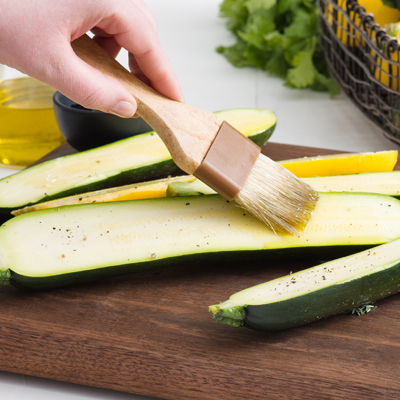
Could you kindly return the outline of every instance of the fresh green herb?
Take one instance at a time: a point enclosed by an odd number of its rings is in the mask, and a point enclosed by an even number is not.
[[[319,39],[318,11],[315,0],[224,0],[220,6],[220,15],[226,19],[227,28],[236,35],[236,43],[229,47],[220,46],[216,50],[225,56],[236,67],[252,66],[266,71],[271,74],[285,79],[285,85],[294,88],[308,88],[320,91],[329,91],[333,96],[339,92],[339,88],[328,72]]]

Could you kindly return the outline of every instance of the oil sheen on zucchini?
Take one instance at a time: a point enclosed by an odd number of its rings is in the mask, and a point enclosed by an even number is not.
[[[359,306],[365,305],[400,291],[400,240],[398,239],[362,252],[338,259],[240,291],[232,295],[229,300],[217,305],[210,306],[209,309],[215,321],[237,327],[243,326],[253,329],[270,331],[288,329],[344,312]]]
[[[153,132],[142,134],[91,150],[55,159],[24,170],[0,180],[0,212],[6,217],[11,217],[10,212],[26,206],[67,196],[131,183],[142,182],[174,175],[181,172],[173,161],[167,149],[159,137]],[[276,116],[272,111],[253,109],[233,109],[216,113],[220,118],[229,122],[245,135],[259,145],[263,145],[272,134],[276,124]]]
[[[364,173],[332,176],[305,178],[301,178],[307,183],[311,185],[316,191],[323,192],[353,192],[376,193],[384,194],[396,197],[400,197],[400,170],[385,172]]]
[[[217,195],[165,198],[109,203],[99,203],[69,206],[38,211],[21,215],[9,220],[0,227],[0,275],[2,283],[10,283],[22,289],[38,290],[68,285],[122,274],[126,274],[150,268],[200,260],[221,260],[269,259],[274,253],[284,254],[317,251],[324,255],[336,256],[347,254],[379,244],[385,243],[400,237],[400,201],[392,197],[373,194],[321,193],[312,217],[305,231],[295,236],[274,234],[268,227],[232,203],[228,202]]]
[[[318,192],[333,192],[376,193],[388,195],[396,197],[400,197],[400,170],[387,172],[365,173],[344,175],[301,178]],[[205,194],[215,194],[215,191],[198,179],[190,181],[178,181],[169,183],[167,190],[167,196],[171,197],[178,196],[185,196]]]

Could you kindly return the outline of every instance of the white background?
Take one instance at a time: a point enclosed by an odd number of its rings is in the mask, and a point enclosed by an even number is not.
[[[184,91],[186,103],[214,111],[233,108],[267,108],[275,111],[279,122],[271,140],[275,142],[333,149],[354,152],[399,149],[398,145],[385,138],[377,127],[364,116],[343,94],[332,100],[327,93],[319,93],[306,90],[295,90],[284,87],[281,79],[270,77],[263,72],[250,69],[237,69],[232,66],[220,55],[215,52],[216,46],[233,44],[234,39],[224,26],[224,22],[219,16],[219,5],[221,0],[144,0],[158,20],[160,40],[167,52]],[[20,375],[0,372],[0,399],[25,400],[47,399],[68,400],[109,399],[113,400],[132,399],[149,399],[145,397],[86,387]],[[15,172],[8,169],[0,169],[0,177]],[[120,54],[119,59],[126,66],[127,54]]]

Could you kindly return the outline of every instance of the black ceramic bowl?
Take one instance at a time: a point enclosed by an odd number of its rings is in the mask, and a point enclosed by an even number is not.
[[[141,118],[121,118],[117,116],[99,111],[91,110],[85,108],[74,102],[59,92],[56,92],[53,97],[54,109],[58,125],[62,134],[68,143],[78,151],[82,151],[108,144],[138,134],[151,131],[151,127]]]

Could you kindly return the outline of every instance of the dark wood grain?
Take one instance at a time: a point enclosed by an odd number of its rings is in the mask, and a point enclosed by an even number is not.
[[[362,316],[340,315],[299,328],[278,333],[262,333],[242,328],[233,328],[213,322],[206,307],[226,299],[236,291],[313,265],[324,260],[301,259],[290,262],[271,260],[248,263],[210,263],[187,265],[35,294],[22,292],[12,287],[0,287],[0,370],[169,399],[340,399],[395,399],[399,397],[400,335],[400,295],[395,295],[379,302],[376,311]],[[276,160],[305,156],[338,153],[332,151],[270,143],[262,150]]]

